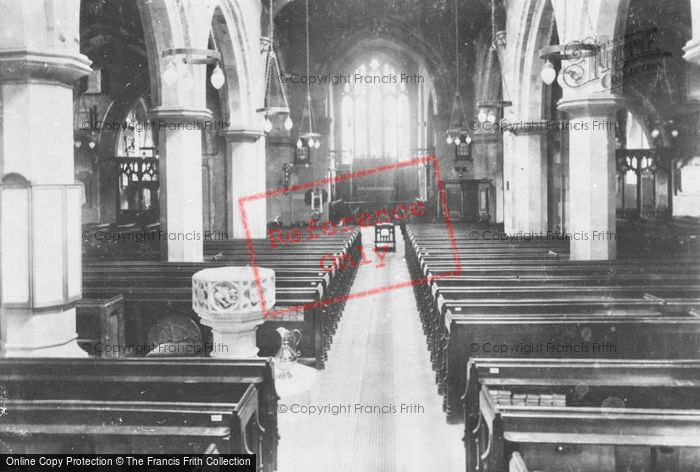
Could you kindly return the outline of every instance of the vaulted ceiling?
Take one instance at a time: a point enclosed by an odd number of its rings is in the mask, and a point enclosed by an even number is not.
[[[434,64],[438,82],[449,83],[454,70],[454,53],[455,43],[454,20],[455,5],[453,0],[309,0],[311,56],[312,69],[323,69],[327,62],[351,49],[358,40],[373,37],[395,42],[423,57],[426,62]],[[305,5],[304,0],[292,0],[283,5],[278,12],[275,23],[280,50],[286,63],[291,66],[305,63]],[[460,45],[462,68],[468,68],[475,38],[486,29],[490,31],[490,10],[488,0],[459,0]]]

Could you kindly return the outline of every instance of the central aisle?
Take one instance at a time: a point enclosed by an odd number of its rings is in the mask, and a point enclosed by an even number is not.
[[[319,372],[309,394],[280,399],[279,429],[280,436],[278,472],[415,472],[464,470],[463,425],[446,425],[441,398],[437,392],[412,288],[408,287],[370,296],[349,300],[330,350],[325,370]],[[372,264],[360,265],[351,294],[410,280],[405,260],[402,239],[397,227],[397,251],[386,253],[385,267],[376,267],[381,264],[373,251],[373,228],[364,228],[363,235],[366,257]],[[298,411],[308,406],[325,409],[320,413],[310,414]]]

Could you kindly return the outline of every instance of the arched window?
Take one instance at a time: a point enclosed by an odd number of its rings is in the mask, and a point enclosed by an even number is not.
[[[388,63],[381,63],[375,58],[368,63],[359,65],[354,72],[352,82],[345,85],[341,103],[342,137],[343,163],[349,163],[356,159],[406,159],[408,155],[409,123],[409,110],[406,86],[401,80],[394,67]]]
[[[156,140],[158,135],[153,131],[152,121],[148,120],[146,116],[147,107],[144,99],[139,99],[126,116],[117,140],[116,158],[119,167],[118,184],[119,193],[118,212],[120,222],[132,222],[136,220],[153,221],[157,220],[159,182],[158,181],[158,157]]]

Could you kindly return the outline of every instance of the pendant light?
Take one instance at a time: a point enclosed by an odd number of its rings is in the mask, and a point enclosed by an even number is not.
[[[225,82],[225,76],[219,64],[217,63],[214,69],[211,74],[210,81],[213,87],[217,90],[221,89]]]
[[[454,0],[454,6],[455,10],[454,14],[455,26],[455,66],[456,88],[453,100],[449,125],[446,134],[446,141],[448,145],[454,144],[458,148],[462,142],[471,143],[471,138],[466,128],[467,120],[463,102],[460,92],[460,74],[459,51],[459,19],[458,0]],[[457,112],[461,114],[461,117],[456,117]]]
[[[577,60],[593,56],[597,54],[600,48],[597,40],[595,37],[592,42],[576,41],[571,41],[565,45],[558,44],[543,47],[539,51],[539,57],[545,61],[540,72],[540,78],[547,86],[552,85],[556,79],[559,86],[563,88],[567,85],[564,75],[564,69],[560,70],[558,76],[553,63],[564,61]],[[553,34],[556,24],[554,12],[552,12],[549,34]],[[592,24],[586,8],[586,17],[591,30],[595,35],[595,30]],[[563,2],[563,17],[567,18],[566,9],[566,2]],[[565,36],[563,27],[561,37]]]
[[[502,110],[512,106],[512,102],[508,100],[496,99],[491,99],[477,103],[479,121],[494,123],[499,120],[503,115]],[[491,44],[489,54],[489,78],[499,60],[498,55],[498,51],[499,39],[504,45],[504,37],[498,35],[496,29],[496,17],[495,0],[491,0]],[[503,88],[502,93],[505,96],[509,96],[506,81],[502,79],[501,82]],[[508,114],[507,120],[512,122],[513,116],[512,112]]]
[[[307,86],[305,107],[302,113],[302,123],[301,128],[304,129],[304,120],[306,117],[307,126],[307,130],[301,133],[298,138],[296,145],[297,149],[295,163],[307,166],[310,165],[310,151],[313,149],[319,149],[321,144],[321,135],[314,130],[315,124],[311,94],[311,86],[307,79],[306,88]],[[310,46],[309,23],[309,0],[305,0],[306,54],[306,71],[307,77],[310,77]]]
[[[162,51],[162,56],[166,62],[162,77],[163,83],[168,86],[174,86],[180,77],[177,65],[179,63],[194,65],[209,65],[214,64],[215,66],[210,77],[210,82],[213,87],[218,90],[224,85],[226,79],[225,74],[221,66],[221,56],[217,48],[212,32],[210,31],[209,41],[214,49],[178,48],[166,49]],[[191,71],[186,71],[182,76],[183,86],[186,90],[190,90],[196,85]]]
[[[221,89],[225,82],[225,75],[223,70],[220,65],[220,59],[215,62],[215,66],[211,74],[210,78],[210,82],[213,87],[217,90]],[[217,47],[213,32],[210,32],[210,40],[212,44],[214,50],[219,58],[221,57]]]
[[[284,122],[284,128],[288,131],[292,129],[293,123],[289,115],[290,111],[285,88],[283,83],[279,64],[275,50],[274,43],[274,15],[273,0],[269,1],[269,38],[263,41],[263,52],[266,56],[265,75],[265,85],[264,106],[256,110],[259,113],[264,117],[264,132],[269,133],[273,128],[271,118],[277,115],[286,115]],[[278,88],[280,97],[276,97],[274,92],[273,87]]]

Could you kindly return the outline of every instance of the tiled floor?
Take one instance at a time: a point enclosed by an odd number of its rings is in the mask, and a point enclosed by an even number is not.
[[[280,441],[279,472],[405,472],[464,471],[463,426],[446,424],[442,410],[442,399],[437,393],[412,289],[407,287],[349,301],[330,351],[326,369],[318,373],[309,393],[280,399],[282,407],[297,411],[307,405],[326,409],[320,413],[310,414],[288,412],[279,414]],[[378,261],[372,250],[373,233],[371,229],[363,233],[367,254],[372,263],[360,267],[352,289],[353,293],[409,280],[401,241],[395,253],[388,253],[385,266],[377,268]]]

